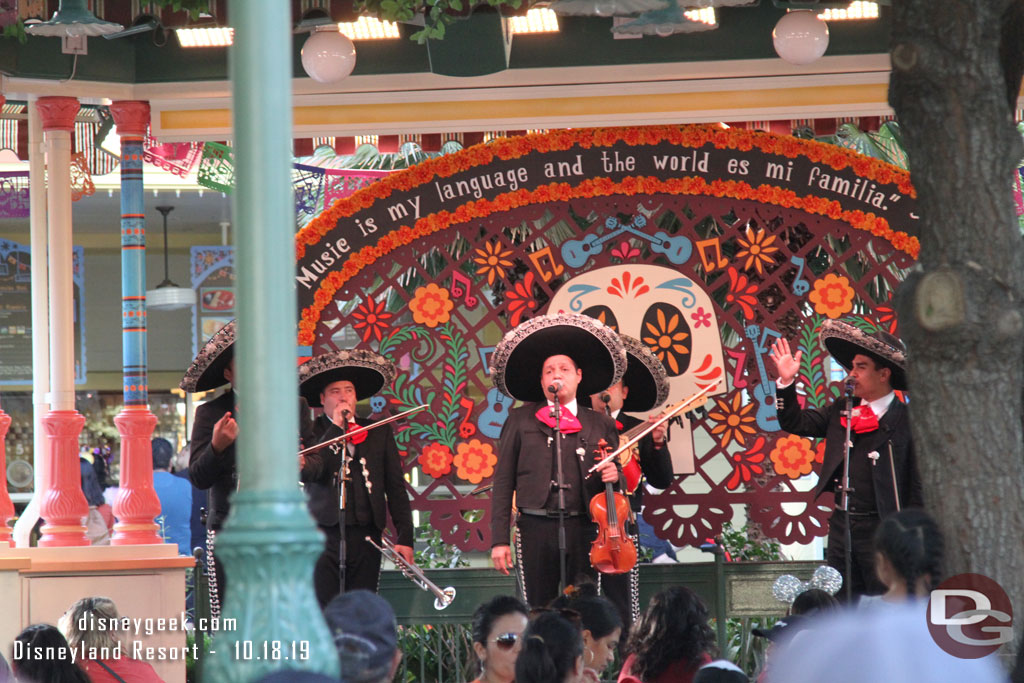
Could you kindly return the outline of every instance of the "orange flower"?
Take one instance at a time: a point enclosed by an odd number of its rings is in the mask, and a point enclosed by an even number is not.
[[[393,317],[392,313],[385,312],[383,302],[377,303],[372,297],[368,297],[366,301],[351,314],[358,321],[352,326],[356,330],[362,329],[362,342],[368,342],[371,337],[375,337],[379,343],[382,339],[382,333],[391,326],[387,321]]]
[[[754,232],[748,224],[746,231],[746,239],[738,236],[737,241],[742,248],[736,254],[737,259],[746,258],[743,269],[749,271],[753,265],[759,275],[763,274],[763,266],[774,263],[774,257],[769,256],[780,249],[775,246],[770,246],[778,239],[773,235],[767,235],[763,228]]]
[[[450,473],[453,460],[453,456],[448,446],[440,443],[431,443],[424,448],[418,458],[418,462],[424,473],[436,479],[441,477]]]
[[[522,281],[515,283],[514,287],[506,292],[506,298],[508,302],[508,311],[510,315],[509,322],[512,327],[517,326],[525,312],[536,308],[537,303],[533,296],[533,285],[535,277],[533,271],[529,271],[525,275]]]
[[[681,316],[677,313],[666,319],[664,311],[660,307],[656,313],[656,321],[645,323],[647,333],[641,338],[662,363],[666,363],[673,373],[679,375],[680,369],[677,354],[681,356],[689,353],[689,348],[683,343],[690,334],[680,329]]]
[[[753,402],[741,407],[742,392],[736,392],[732,401],[731,405],[722,399],[715,399],[718,407],[709,413],[709,417],[720,423],[711,429],[712,435],[722,435],[721,446],[726,448],[733,439],[741,446],[746,446],[746,435],[753,435],[755,430],[751,423],[755,423],[755,416],[749,414],[753,408]]]
[[[419,287],[416,291],[414,297],[408,306],[413,313],[414,322],[424,324],[428,327],[433,328],[450,320],[450,312],[454,306],[454,302],[450,298],[448,290],[439,287],[433,282],[424,287]]]
[[[475,271],[478,275],[486,273],[488,285],[492,285],[497,277],[504,278],[505,268],[510,268],[513,264],[507,257],[512,254],[512,250],[502,250],[501,245],[498,241],[484,243],[484,249],[474,249],[478,256],[472,260],[481,266]]]
[[[752,446],[744,452],[736,452],[729,456],[733,463],[733,472],[726,484],[727,490],[735,490],[740,482],[749,483],[754,475],[764,474],[764,468],[760,463],[764,462],[765,455],[761,450],[765,442],[765,437],[758,436]]]
[[[788,435],[777,440],[775,445],[769,456],[777,473],[787,476],[791,479],[797,479],[811,472],[815,458],[815,453],[812,449],[810,440],[794,435]]]
[[[727,271],[730,281],[730,289],[725,298],[727,303],[736,303],[741,307],[744,317],[748,319],[754,318],[754,308],[758,303],[756,296],[757,285],[750,282],[748,277],[744,274],[740,274],[734,266],[728,266]]]
[[[848,278],[830,273],[822,279],[817,280],[814,285],[814,291],[809,294],[810,301],[815,304],[816,313],[832,318],[837,318],[851,311],[853,306],[854,291],[850,285]]]
[[[454,463],[457,468],[457,476],[474,484],[478,484],[485,478],[490,477],[493,473],[497,458],[490,443],[484,443],[475,438],[467,443],[459,443],[457,447],[457,453],[454,457]]]

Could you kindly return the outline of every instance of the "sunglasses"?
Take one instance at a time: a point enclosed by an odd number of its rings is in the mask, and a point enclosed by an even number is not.
[[[519,638],[519,634],[512,632],[508,632],[499,635],[491,641],[495,643],[501,650],[509,650],[514,647]]]

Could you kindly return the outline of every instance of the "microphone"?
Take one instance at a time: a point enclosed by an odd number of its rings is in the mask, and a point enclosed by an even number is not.
[[[547,387],[547,391],[552,394],[557,394],[558,391],[560,391],[563,385],[561,380],[555,380]]]
[[[855,381],[852,377],[848,376],[844,381],[844,392],[846,397],[852,397],[855,386]]]
[[[610,403],[611,397],[609,393],[607,392],[603,392],[600,396],[600,400],[606,404]]]

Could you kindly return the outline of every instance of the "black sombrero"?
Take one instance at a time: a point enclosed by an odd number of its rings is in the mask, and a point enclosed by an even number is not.
[[[554,355],[565,355],[570,357],[582,371],[582,379],[577,389],[577,396],[586,396],[603,391],[623,377],[626,366],[626,353],[619,335],[609,327],[591,317],[573,313],[558,313],[538,316],[522,323],[507,333],[495,349],[491,362],[491,372],[495,386],[505,394],[522,401],[545,401],[541,383],[541,372],[545,360]]]
[[[853,357],[859,354],[867,355],[891,370],[891,387],[896,390],[907,390],[905,347],[899,339],[884,330],[879,330],[870,334],[858,327],[839,320],[828,320],[823,323],[819,335],[819,342],[834,359],[848,371],[852,368]]]
[[[315,356],[301,365],[299,371],[300,393],[308,402],[311,407],[322,407],[320,396],[325,387],[334,382],[341,381],[350,381],[355,387],[357,398],[361,400],[376,394],[383,388],[392,384],[397,374],[394,364],[384,357],[366,349],[354,349],[341,351]]]
[[[635,338],[625,335],[620,335],[627,354],[627,367],[622,379],[623,384],[628,388],[628,394],[623,401],[622,410],[626,412],[647,412],[664,403],[668,396],[670,389],[667,373],[662,363],[647,346]]]
[[[224,371],[230,363],[233,357],[233,346],[236,336],[236,321],[232,320],[219,330],[206,342],[189,367],[179,385],[182,390],[192,393],[211,390],[223,385],[228,382],[224,377]]]

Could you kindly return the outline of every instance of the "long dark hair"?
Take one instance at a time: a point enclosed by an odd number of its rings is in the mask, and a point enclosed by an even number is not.
[[[500,595],[478,606],[473,615],[472,622],[472,632],[473,642],[480,643],[486,647],[494,622],[506,614],[520,613],[526,618],[529,614],[527,606],[520,600],[514,596]]]
[[[560,596],[550,603],[552,607],[572,609],[580,614],[582,628],[590,631],[592,638],[599,639],[605,637],[617,629],[622,628],[622,622],[620,614],[613,604],[607,599],[598,595],[597,585],[590,581],[577,584],[571,591]]]
[[[930,582],[929,590],[935,589],[941,579],[942,560],[944,552],[944,541],[940,530],[932,517],[921,509],[907,509],[888,516],[882,520],[875,534],[874,540],[875,550],[888,559],[893,568],[906,583],[908,596],[916,595],[916,584],[919,578],[927,576]]]
[[[627,652],[635,655],[630,674],[647,681],[659,677],[673,662],[684,661],[690,669],[696,669],[701,662],[703,654],[713,651],[715,639],[714,633],[708,624],[708,610],[702,600],[689,588],[678,586],[661,591],[652,598],[646,610],[633,625],[626,647]]]
[[[48,624],[35,624],[27,627],[15,637],[15,641],[24,644],[23,657],[12,659],[12,666],[17,680],[27,683],[90,683],[89,677],[72,660],[72,652],[65,638],[56,627]],[[19,652],[16,645],[15,653]]]
[[[517,683],[562,683],[573,670],[577,659],[583,655],[583,644],[580,628],[556,612],[544,612],[535,618],[527,627],[523,634],[522,646],[515,665],[515,679]]]

